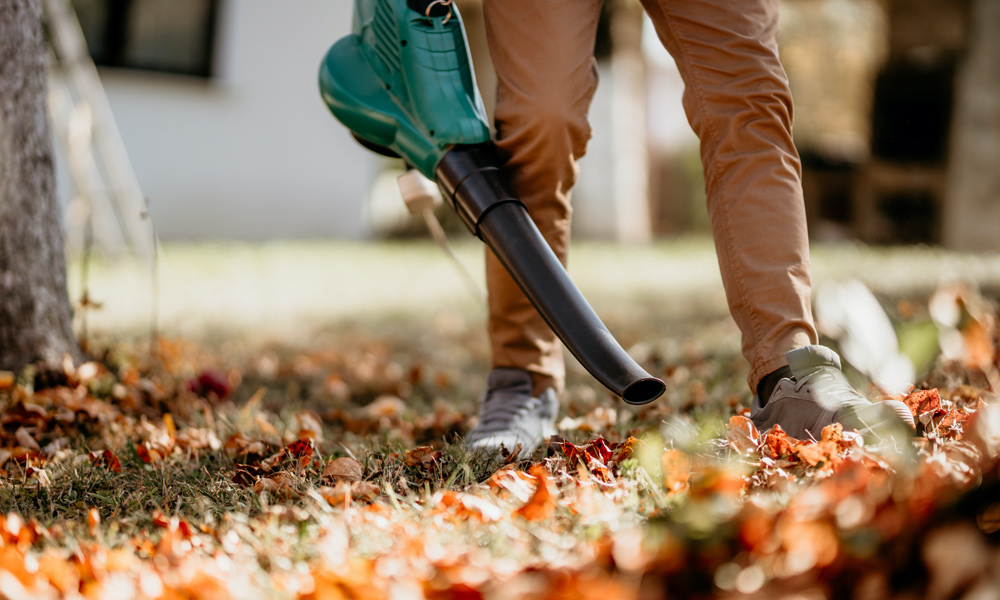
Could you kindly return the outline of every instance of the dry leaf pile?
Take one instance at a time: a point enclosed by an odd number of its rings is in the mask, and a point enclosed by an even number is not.
[[[939,362],[930,380],[945,383],[900,396],[918,421],[914,439],[896,445],[866,446],[858,434],[836,425],[825,428],[819,440],[797,440],[778,428],[759,432],[741,410],[713,426],[678,417],[668,422],[625,420],[606,406],[561,422],[563,434],[527,461],[510,451],[493,457],[471,454],[449,436],[468,430],[471,418],[437,401],[421,413],[408,406],[421,390],[448,389],[448,376],[399,367],[388,354],[305,355],[234,368],[185,341],[163,341],[155,359],[119,351],[77,367],[67,364],[63,380],[40,385],[27,374],[0,374],[0,513],[0,598],[601,598],[987,598],[1000,596],[1000,399],[990,385],[999,364],[995,324],[975,335],[975,353]],[[323,402],[310,408],[287,400],[311,385]],[[262,382],[279,388],[285,406],[270,407]]]

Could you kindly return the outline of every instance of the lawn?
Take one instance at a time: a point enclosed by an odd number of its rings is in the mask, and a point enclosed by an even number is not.
[[[916,391],[905,398],[918,420],[917,437],[898,448],[864,447],[857,435],[831,427],[820,440],[796,440],[776,431],[756,432],[743,415],[749,399],[738,331],[728,315],[711,241],[693,237],[640,248],[588,243],[574,248],[569,271],[629,353],[669,384],[665,397],[640,409],[622,405],[571,363],[558,437],[524,461],[510,454],[470,455],[460,438],[470,428],[488,364],[483,309],[437,249],[425,242],[166,245],[155,274],[132,263],[92,259],[85,272],[79,259],[71,267],[72,297],[87,295],[94,304],[78,309],[76,323],[93,360],[66,370],[64,379],[39,382],[28,372],[0,376],[0,597],[281,598],[888,598],[989,598],[1000,594],[1000,489],[996,459],[1000,451],[1000,403],[996,394],[1000,257],[955,254],[928,248],[871,249],[852,245],[818,246],[813,253],[817,295],[834,282],[857,277],[874,292],[919,368]],[[481,248],[461,241],[455,251],[480,282]],[[954,298],[961,317],[952,327],[933,322],[943,297]],[[955,334],[966,354],[955,355],[949,344]],[[939,336],[952,354],[937,355]]]

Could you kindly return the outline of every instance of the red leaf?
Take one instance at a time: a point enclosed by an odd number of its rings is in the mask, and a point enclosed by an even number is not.
[[[90,452],[90,458],[91,462],[109,469],[116,473],[122,473],[122,467],[119,459],[111,450],[104,450],[103,452],[99,451]]]
[[[313,451],[313,441],[309,438],[301,438],[285,446],[287,451],[292,456],[298,459],[311,458]]]
[[[144,463],[148,464],[152,462],[152,460],[148,450],[145,445],[140,443],[135,445],[135,450],[138,456],[142,459]]]
[[[614,454],[614,452],[604,439],[600,437],[584,445],[578,446],[568,442],[561,442],[561,448],[565,455],[570,462],[575,462],[579,460],[589,464],[590,459],[595,459],[605,466]]]

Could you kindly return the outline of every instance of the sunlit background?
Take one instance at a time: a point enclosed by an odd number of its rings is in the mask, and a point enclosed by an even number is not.
[[[403,164],[363,150],[323,106],[316,83],[319,61],[331,44],[350,31],[352,2],[308,0],[280,4],[242,0],[46,0],[53,52],[50,104],[59,151],[59,190],[65,204],[73,297],[98,302],[77,310],[77,325],[112,334],[158,328],[170,334],[196,337],[242,335],[306,339],[323,324],[404,317],[480,328],[484,310],[427,236],[423,223],[407,214],[395,185]],[[1000,60],[1000,8],[989,0],[785,0],[781,5],[781,52],[795,99],[795,138],[801,154],[818,294],[837,299],[836,281],[857,278],[887,303],[907,295],[927,297],[942,284],[958,280],[991,296],[1000,286]],[[646,324],[693,317],[725,323],[725,345],[738,348],[737,331],[729,319],[710,241],[697,142],[681,109],[681,78],[636,0],[609,0],[604,7],[596,44],[601,83],[590,112],[594,131],[575,194],[573,276],[604,318],[633,343],[641,341]],[[496,84],[484,38],[481,1],[459,0],[481,89],[490,112]],[[466,269],[482,288],[481,247],[443,206],[438,212]],[[917,335],[913,361],[932,352]],[[162,246],[155,262],[149,216]],[[145,259],[129,260],[130,249]]]
[[[373,238],[413,229],[395,195],[393,176],[402,165],[361,150],[320,102],[316,82],[318,64],[329,45],[350,31],[352,2],[315,0],[281,4],[235,0],[73,0],[117,127],[161,240],[196,239]],[[813,238],[939,244],[952,249],[1000,250],[1000,201],[995,165],[1000,158],[1000,90],[998,11],[989,0],[786,0],[782,2],[781,49],[796,103],[795,137],[803,157],[806,197]],[[590,113],[595,130],[576,195],[575,232],[581,238],[635,242],[707,228],[696,139],[687,126],[680,102],[682,86],[672,59],[663,51],[637,1],[615,0],[606,4],[597,43],[602,83]],[[496,87],[483,34],[481,1],[459,0],[484,97],[490,109]],[[67,201],[87,186],[65,174],[61,189]],[[56,63],[54,89],[73,76],[67,65]],[[114,247],[114,227],[104,226],[98,242]],[[95,208],[95,218],[109,220],[114,217]]]

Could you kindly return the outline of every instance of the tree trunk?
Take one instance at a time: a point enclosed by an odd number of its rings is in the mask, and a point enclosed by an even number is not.
[[[46,45],[42,32],[40,0],[0,0],[0,370],[16,370],[35,362],[46,370],[59,368],[66,354],[78,360],[80,351],[72,332],[71,315],[66,285],[66,268],[59,206],[55,194],[53,153],[46,110]]]

